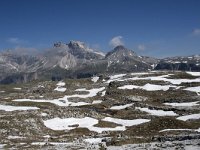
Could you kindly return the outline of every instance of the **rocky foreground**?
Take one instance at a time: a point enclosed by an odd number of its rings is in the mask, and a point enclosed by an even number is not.
[[[20,84],[0,85],[0,149],[96,149],[187,149],[200,149],[200,72],[160,72],[149,72],[108,75],[101,75],[85,79],[68,79],[60,81],[35,81],[24,84]]]

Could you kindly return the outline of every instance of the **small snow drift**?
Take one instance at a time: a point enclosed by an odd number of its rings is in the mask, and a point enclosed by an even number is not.
[[[66,90],[67,89],[63,87],[59,87],[59,86],[55,88],[54,91],[65,92]]]
[[[185,103],[187,102],[183,103],[165,103],[163,104],[168,105],[176,107],[189,107],[196,106],[200,105],[199,103],[198,105],[199,101],[195,101],[197,102],[189,102]]]
[[[58,86],[65,86],[65,82],[61,81],[56,84]]]
[[[200,119],[200,114],[190,114],[192,115],[187,115],[178,117],[177,119],[180,120],[184,121],[191,120]]]
[[[198,76],[196,77],[200,76],[200,72],[187,72],[185,73],[189,74],[193,76]]]
[[[53,130],[67,130],[65,129],[69,130],[77,128],[75,127],[71,127],[74,125],[78,125],[78,127],[87,128],[89,128],[98,123],[98,120],[93,118],[87,117],[83,118],[69,118],[63,119],[59,118],[55,118],[48,120],[44,121],[44,125],[49,128]]]
[[[98,133],[102,133],[104,131],[122,131],[126,130],[124,126],[118,126],[114,128],[108,128],[94,127],[95,124],[98,124],[99,121],[96,119],[89,117],[86,117],[82,118],[69,118],[63,119],[59,118],[55,118],[44,121],[44,125],[48,128],[52,129],[53,130],[71,130],[77,128],[87,128],[91,131],[97,132]],[[77,127],[73,127],[73,125],[79,126]]]
[[[113,106],[109,109],[115,110],[119,110],[127,108],[132,106],[134,104],[132,103],[130,104],[123,105],[117,106]]]
[[[177,86],[167,85],[157,85],[146,83],[148,84],[146,84],[143,86],[129,85],[125,85],[117,88],[120,89],[140,89],[148,91],[156,91],[161,90],[165,91],[169,90],[170,87],[175,87]]]
[[[130,126],[137,125],[151,121],[148,119],[140,119],[128,120],[115,118],[107,117],[101,120],[111,122],[118,124],[120,124],[124,126]]]
[[[4,105],[0,105],[0,110],[9,111],[19,111],[32,110],[36,110],[40,108],[36,107],[32,107],[18,106]]]
[[[183,89],[187,91],[196,92],[199,96],[200,90],[200,86],[196,86],[198,87],[190,87]]]
[[[61,81],[56,84],[57,86],[54,90],[54,91],[65,92],[66,90],[66,88],[62,86],[65,86],[65,82]]]
[[[99,77],[97,76],[95,76],[91,78],[91,82],[92,80],[95,84],[99,79]]]
[[[160,132],[174,131],[191,131],[200,132],[199,129],[194,130],[196,129],[165,129],[158,132]]]
[[[176,116],[179,114],[177,114],[172,111],[157,110],[152,110],[148,108],[135,107],[137,108],[135,109],[137,109],[144,112],[148,113],[155,116]]]
[[[22,102],[26,101],[27,102],[39,102],[37,103],[42,102],[42,103],[46,102],[50,103],[60,106],[78,106],[89,105],[93,103],[79,102],[71,102],[67,99],[72,98],[83,98],[83,99],[96,96],[97,94],[98,93],[104,90],[105,88],[106,87],[103,87],[99,88],[87,90],[85,88],[83,89],[78,89],[74,91],[84,91],[89,92],[88,94],[78,95],[80,94],[68,95],[67,95],[62,98],[61,98],[50,100],[32,99],[16,99],[12,101]]]

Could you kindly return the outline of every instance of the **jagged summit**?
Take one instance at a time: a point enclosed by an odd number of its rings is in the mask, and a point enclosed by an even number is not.
[[[119,59],[117,58],[131,57],[136,56],[136,53],[131,50],[128,49],[122,45],[118,45],[120,46],[117,46],[111,51],[107,53],[106,58]]]
[[[21,48],[16,51],[11,50],[9,51],[0,52],[0,83],[11,83],[20,81],[25,82],[26,79],[31,80],[37,77],[42,79],[47,78],[49,79],[53,77],[59,78],[59,79],[68,77],[72,78],[85,77],[91,76],[95,74],[110,73],[116,72],[121,73],[125,72],[144,71],[155,69],[182,70],[192,70],[199,71],[200,67],[199,63],[200,59],[199,55],[190,56],[186,57],[179,57],[160,59],[138,55],[133,51],[129,49],[122,45],[116,47],[105,55],[101,52],[93,49],[83,42],[79,41],[71,41],[66,44],[62,42],[58,42],[54,43],[53,47],[46,50],[40,53],[36,53],[33,57],[33,49],[29,54],[27,50],[24,54],[25,49]],[[36,73],[38,76],[32,76],[32,73]],[[24,75],[29,75],[27,79],[27,76],[24,80]]]
[[[85,43],[84,42],[71,40],[69,43],[70,44],[66,44],[70,47],[69,48],[75,49],[79,48],[84,49],[88,49]]]
[[[124,45],[119,45],[114,48],[115,51],[120,50],[125,50],[126,49]]]

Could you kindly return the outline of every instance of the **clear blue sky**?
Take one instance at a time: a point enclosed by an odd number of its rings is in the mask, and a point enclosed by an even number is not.
[[[112,46],[108,44],[111,39],[117,36],[121,36],[120,40],[122,40],[125,46],[135,51],[140,54],[158,57],[163,57],[177,55],[181,55],[200,54],[200,0],[0,0],[0,50],[11,48],[22,47],[29,47],[41,49],[51,47],[55,41],[61,41],[66,43],[70,40],[77,40],[84,41],[92,47],[105,51],[112,50]]]

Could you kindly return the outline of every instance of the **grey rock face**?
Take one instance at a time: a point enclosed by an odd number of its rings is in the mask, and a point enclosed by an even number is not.
[[[188,57],[177,57],[161,59],[161,60],[154,58],[145,56],[141,56],[137,55],[134,51],[128,49],[121,45],[116,47],[105,55],[101,52],[88,47],[85,43],[78,41],[71,41],[67,44],[60,42],[55,43],[53,47],[46,50],[41,53],[36,54],[32,55],[32,53],[23,53],[19,51],[5,51],[0,53],[0,83],[8,78],[11,79],[17,76],[16,80],[23,79],[24,74],[35,74],[39,74],[39,77],[34,75],[34,79],[41,78],[45,79],[46,77],[51,78],[52,74],[60,74],[55,77],[61,79],[67,77],[86,77],[94,75],[92,74],[107,73],[124,72],[145,71],[154,69],[158,70],[162,69],[169,70],[185,70],[200,71],[200,56],[196,55]],[[31,75],[29,75],[29,80],[33,79]]]
[[[200,71],[200,55],[192,55],[194,56],[182,57],[174,57],[162,59],[155,68],[157,70],[173,70],[171,71],[175,70],[188,71]]]

